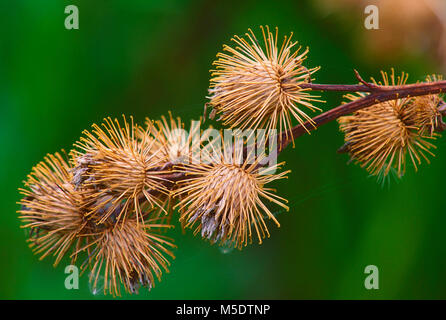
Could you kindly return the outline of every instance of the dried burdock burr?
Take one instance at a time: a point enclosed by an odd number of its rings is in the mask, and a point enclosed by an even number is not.
[[[44,160],[35,166],[25,182],[25,188],[19,189],[24,197],[20,202],[19,217],[23,223],[22,227],[30,230],[29,239],[30,246],[36,254],[40,254],[40,260],[52,254],[55,258],[54,265],[57,265],[73,245],[79,246],[82,242],[78,235],[86,229],[87,222],[82,213],[82,208],[85,203],[83,194],[75,190],[70,181],[72,177],[70,165],[59,152],[52,155],[47,155]]]
[[[125,219],[126,208],[134,208],[137,218],[142,220],[141,201],[147,204],[152,208],[158,208],[164,210],[165,196],[170,196],[170,191],[164,185],[165,179],[163,175],[167,172],[162,169],[168,160],[163,157],[157,140],[149,136],[155,129],[149,126],[145,131],[133,122],[133,117],[130,123],[124,118],[122,126],[117,119],[106,118],[101,127],[94,123],[92,132],[84,131],[84,136],[76,145],[82,152],[74,151],[73,156],[75,163],[73,183],[79,188],[86,188],[93,190],[89,196],[95,203],[98,198],[109,199],[109,201],[103,201],[91,208],[90,215],[101,215],[99,223],[103,222],[113,214],[117,220]],[[148,190],[156,190],[156,193],[149,193]],[[121,206],[121,213],[115,211]],[[104,212],[104,205],[109,208]]]
[[[432,151],[435,147],[429,140],[435,139],[434,127],[436,119],[440,116],[436,108],[438,107],[437,96],[433,96],[413,97],[404,97],[397,99],[378,103],[355,112],[351,115],[338,118],[340,129],[345,135],[346,148],[352,159],[366,169],[371,174],[382,178],[388,175],[391,170],[395,171],[398,177],[402,176],[406,169],[407,158],[411,161],[416,171],[422,159],[429,163],[428,155],[433,155]],[[404,73],[397,77],[393,69],[390,75],[382,71],[383,80],[378,85],[390,86],[400,86],[405,85],[408,76]],[[364,93],[345,95],[348,100],[353,101],[366,97]]]
[[[257,157],[255,161],[250,163],[242,157],[243,149],[237,145],[229,146],[222,142],[220,147],[203,148],[203,152],[209,153],[203,157],[211,161],[207,163],[181,165],[178,170],[186,174],[186,178],[180,182],[176,195],[181,197],[178,207],[181,214],[180,220],[185,227],[195,228],[195,234],[200,232],[202,237],[208,239],[212,242],[241,248],[252,242],[252,234],[254,233],[260,244],[265,236],[270,236],[264,218],[267,217],[280,226],[274,215],[265,205],[265,201],[273,202],[288,210],[286,200],[276,195],[273,190],[264,186],[275,180],[286,178],[287,171],[276,174],[267,173],[270,170],[275,171],[282,163],[264,169],[258,163],[263,160],[264,155]]]
[[[409,115],[409,119],[410,123],[418,128],[420,135],[427,136],[436,136],[435,131],[441,131],[443,128],[442,115],[439,109],[442,99],[438,93],[433,95],[418,96],[411,99],[409,104],[405,107],[404,113]],[[426,77],[426,82],[433,82],[442,80],[442,75],[430,75]]]
[[[217,59],[213,64],[216,69],[212,71],[211,83],[209,91],[209,104],[213,109],[211,116],[218,115],[223,124],[232,128],[249,129],[265,128],[266,130],[273,129],[286,132],[292,127],[292,117],[307,129],[314,126],[312,119],[303,110],[307,109],[312,111],[321,110],[314,106],[312,102],[319,101],[317,97],[309,93],[309,89],[301,88],[301,85],[311,82],[311,75],[320,68],[308,68],[303,65],[309,49],[301,51],[301,47],[296,48],[298,43],[291,40],[292,36],[285,36],[282,43],[278,44],[278,28],[273,35],[268,27],[261,27],[263,38],[263,47],[250,29],[245,38],[236,36],[231,39],[235,44],[235,48],[225,45],[222,52],[217,54]]]
[[[90,281],[93,291],[97,291],[103,285],[104,294],[121,295],[120,288],[122,282],[126,291],[130,293],[138,293],[139,287],[145,287],[150,290],[155,284],[155,280],[161,281],[162,272],[167,272],[170,264],[168,257],[175,258],[170,250],[175,247],[170,239],[160,234],[162,228],[170,228],[171,225],[160,223],[157,218],[148,220],[141,224],[132,217],[122,222],[119,227],[109,226],[94,234],[89,235],[89,262],[91,266]]]

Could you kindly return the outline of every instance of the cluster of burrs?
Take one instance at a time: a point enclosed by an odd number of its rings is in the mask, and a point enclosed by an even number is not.
[[[86,131],[68,154],[64,152],[49,155],[32,169],[25,184],[19,214],[24,228],[29,229],[29,244],[42,259],[52,255],[56,266],[66,255],[83,270],[89,270],[91,286],[96,289],[102,281],[105,293],[120,295],[122,284],[126,292],[137,292],[141,285],[150,289],[169,267],[174,242],[164,234],[177,218],[183,228],[190,228],[212,243],[241,248],[256,240],[260,243],[269,234],[265,219],[269,218],[280,226],[269,205],[274,204],[287,209],[286,200],[276,195],[274,189],[265,186],[275,180],[285,178],[288,171],[276,172],[284,163],[266,166],[265,161],[271,153],[257,153],[253,160],[247,140],[238,145],[231,142],[220,132],[218,141],[201,131],[200,127],[192,124],[187,132],[181,119],[170,116],[156,121],[147,119],[143,126],[133,123],[133,118],[107,119],[100,125],[93,125],[91,131]],[[274,34],[267,28],[262,28],[263,46],[251,31],[244,37],[233,37],[234,47],[225,46],[214,63],[208,106],[212,108],[210,119],[218,115],[223,125],[231,129],[255,129],[278,130],[279,146],[294,139],[292,122],[296,121],[307,133],[319,125],[302,110],[320,110],[311,103],[319,100],[311,94],[312,74],[319,69],[303,66],[308,49],[302,51],[288,36],[279,45],[277,28]],[[341,130],[346,134],[346,144],[343,149],[374,175],[387,175],[393,168],[400,176],[404,172],[407,154],[415,166],[431,152],[432,144],[427,140],[436,138],[435,129],[442,125],[440,95],[426,95],[419,97],[407,97],[375,104],[340,118]],[[390,78],[383,72],[383,86],[403,85],[407,79],[405,73],[396,80],[393,71]],[[362,93],[346,96],[351,101],[367,96]],[[194,138],[198,133],[199,138],[197,150]]]

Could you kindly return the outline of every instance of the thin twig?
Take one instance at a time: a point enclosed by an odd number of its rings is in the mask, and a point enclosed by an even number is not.
[[[372,91],[376,91],[380,90],[380,87],[377,85],[373,83],[369,83],[364,80],[363,79],[360,75],[358,71],[355,68],[354,71],[355,75],[359,82],[370,88]]]

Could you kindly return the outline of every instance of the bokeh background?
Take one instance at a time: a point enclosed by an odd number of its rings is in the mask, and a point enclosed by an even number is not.
[[[302,45],[311,47],[307,66],[323,66],[314,76],[319,83],[355,83],[353,68],[360,70],[363,77],[378,76],[381,69],[388,70],[392,67],[409,72],[411,82],[422,80],[426,74],[445,72],[445,30],[446,12],[444,0],[407,0],[363,1],[354,0],[280,1],[227,1],[133,0],[84,1],[2,0],[0,7],[0,299],[101,299],[110,297],[91,293],[86,274],[80,280],[80,289],[69,291],[64,288],[66,260],[54,269],[50,260],[39,261],[27,246],[16,212],[20,198],[17,190],[31,169],[45,154],[64,149],[69,150],[84,130],[108,116],[132,115],[142,124],[146,115],[156,119],[169,110],[187,122],[202,115],[209,79],[209,70],[216,54],[233,34],[242,35],[250,27],[259,33],[258,25],[278,26],[281,35],[293,32]],[[431,165],[423,165],[416,174],[410,167],[403,180],[381,186],[363,170],[348,162],[347,156],[335,153],[344,140],[335,123],[329,123],[309,136],[299,138],[294,149],[288,148],[280,157],[292,172],[287,179],[275,184],[279,194],[289,199],[291,208],[288,213],[278,212],[280,229],[270,223],[271,238],[261,244],[227,252],[182,232],[178,227],[170,233],[178,246],[171,270],[151,292],[143,289],[138,296],[125,295],[121,298],[152,299],[435,299],[446,298],[446,220],[445,197],[446,139],[438,139],[436,156]],[[365,30],[364,25],[364,7],[376,3],[380,10],[380,30]],[[364,285],[364,267],[371,264],[378,266],[380,273],[380,290],[365,290]],[[70,4],[78,5],[80,15],[80,30],[64,29],[64,7]],[[342,95],[332,93],[323,95],[327,102],[322,109],[334,107],[342,102]]]

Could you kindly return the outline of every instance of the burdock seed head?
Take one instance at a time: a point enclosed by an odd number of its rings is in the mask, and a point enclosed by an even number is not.
[[[55,257],[54,265],[57,265],[73,244],[80,245],[81,242],[77,235],[85,230],[87,223],[82,214],[82,208],[84,204],[84,197],[81,192],[76,191],[71,183],[72,176],[70,165],[58,152],[53,155],[47,155],[44,160],[34,167],[25,184],[25,188],[20,190],[24,198],[18,203],[22,206],[19,212],[19,217],[23,223],[22,227],[30,230],[29,237],[30,246],[36,254],[40,254],[40,260],[51,254]]]
[[[126,291],[130,293],[138,293],[139,287],[145,287],[150,290],[155,284],[155,280],[160,281],[163,271],[168,272],[168,267],[170,263],[166,256],[174,258],[174,254],[169,250],[174,247],[170,239],[158,234],[161,228],[167,228],[172,226],[158,223],[156,218],[148,220],[144,223],[139,223],[134,219],[130,218],[123,221],[120,227],[112,228],[114,227],[107,228],[96,234],[89,236],[89,261],[91,266],[90,281],[92,289],[96,292],[101,284],[103,276],[104,294],[120,295],[120,285],[123,284]]]
[[[76,151],[72,153],[75,164],[73,182],[77,188],[90,190],[90,215],[100,216],[99,223],[105,222],[109,217],[118,220],[127,218],[122,214],[128,212],[127,208],[133,208],[138,220],[143,220],[143,214],[141,208],[141,202],[148,204],[150,208],[163,208],[165,197],[170,195],[170,191],[163,184],[167,181],[161,176],[167,172],[162,170],[167,161],[162,155],[157,140],[149,135],[153,127],[148,127],[146,131],[134,123],[132,117],[130,124],[125,118],[122,125],[117,119],[106,118],[102,126],[94,125],[92,132],[84,131],[84,137],[75,145],[84,152]],[[116,208],[121,208],[120,212],[116,212]],[[99,203],[96,199],[102,199]]]
[[[209,93],[210,104],[214,109],[213,114],[219,114],[224,125],[243,130],[247,128],[254,130],[258,128],[287,130],[292,127],[291,118],[295,118],[301,125],[307,120],[312,126],[312,119],[302,110],[303,106],[311,111],[320,110],[311,103],[318,100],[299,85],[311,82],[311,76],[318,68],[307,69],[303,64],[309,49],[301,51],[301,47],[296,49],[297,42],[291,41],[292,33],[289,37],[285,36],[279,47],[278,40],[278,29],[276,28],[274,35],[268,28],[261,27],[263,38],[263,47],[250,29],[245,38],[234,36],[232,40],[236,47],[224,46],[224,53],[218,53],[218,58],[214,63],[216,70],[212,70],[212,75]]]
[[[268,217],[280,226],[278,221],[264,203],[265,199],[275,203],[288,210],[285,204],[286,200],[274,194],[274,190],[264,186],[268,183],[278,179],[285,178],[288,171],[277,174],[265,174],[264,169],[259,168],[260,156],[253,164],[242,160],[242,151],[236,147],[230,148],[223,144],[222,152],[209,154],[205,159],[213,159],[208,165],[203,163],[181,166],[178,171],[184,171],[190,177],[180,182],[176,195],[179,196],[179,208],[181,215],[180,220],[185,227],[195,227],[195,234],[201,232],[202,237],[208,239],[213,243],[228,245],[240,248],[252,241],[252,233],[256,234],[260,244],[265,236],[270,236],[264,218]]]
[[[406,169],[407,158],[409,158],[415,169],[420,165],[423,157],[429,164],[428,154],[433,155],[431,149],[436,147],[427,140],[436,138],[433,131],[438,114],[436,110],[438,106],[437,97],[432,96],[425,98],[406,97],[376,104],[355,112],[351,115],[338,118],[340,129],[345,135],[346,148],[352,159],[358,163],[373,175],[383,178],[393,169],[400,178],[404,173]],[[403,73],[396,78],[393,68],[389,77],[388,73],[382,72],[383,81],[378,84],[387,85],[404,85],[407,79],[407,74]],[[366,95],[362,93],[345,95],[348,100],[353,101]]]
[[[407,107],[405,108],[404,113],[408,115],[410,123],[418,128],[420,134],[424,136],[431,136],[438,135],[434,133],[442,121],[442,115],[439,110],[439,106],[442,101],[441,94],[436,94],[434,95],[429,95],[413,97]],[[440,81],[444,78],[440,75],[430,75],[426,77],[426,82]]]

